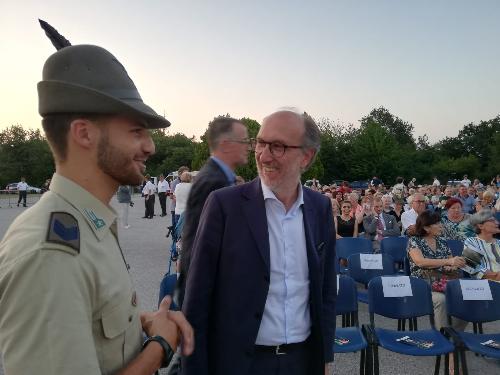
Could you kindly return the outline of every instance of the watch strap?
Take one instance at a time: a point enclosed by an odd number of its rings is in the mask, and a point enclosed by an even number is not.
[[[168,343],[162,336],[156,335],[147,338],[142,347],[143,350],[150,342],[154,341],[160,344],[164,352],[164,355],[161,367],[167,367],[171,360],[174,354],[174,352]]]

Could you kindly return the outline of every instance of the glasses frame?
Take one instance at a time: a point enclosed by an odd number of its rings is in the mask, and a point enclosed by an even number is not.
[[[253,139],[251,140],[253,148],[252,147],[255,152],[260,152],[260,153],[264,151],[266,146],[269,146],[269,150],[272,156],[279,158],[283,157],[286,152],[287,149],[302,149],[305,147],[303,146],[299,146],[283,144],[283,143],[275,141],[271,142],[267,142],[259,139]],[[264,145],[264,146],[261,151],[256,151],[257,145],[260,143]],[[283,151],[280,153],[276,151],[276,147],[283,147]]]

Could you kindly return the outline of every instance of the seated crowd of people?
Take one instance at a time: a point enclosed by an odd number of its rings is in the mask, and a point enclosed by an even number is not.
[[[500,232],[498,218],[500,211],[500,177],[496,177],[489,186],[484,186],[476,179],[474,183],[463,181],[457,186],[440,186],[435,177],[433,185],[415,186],[413,179],[406,187],[402,178],[398,178],[395,185],[389,189],[381,183],[369,186],[366,191],[352,191],[346,182],[339,186],[311,186],[315,189],[330,197],[336,226],[337,240],[346,237],[363,237],[372,241],[374,252],[378,252],[382,238],[394,236],[408,236],[407,255],[410,275],[427,280],[431,285],[436,325],[438,329],[447,325],[447,320],[444,291],[447,280],[464,277],[500,281]],[[461,241],[465,247],[462,256],[453,256],[447,240]],[[466,326],[465,322],[454,319],[451,326],[462,331]]]

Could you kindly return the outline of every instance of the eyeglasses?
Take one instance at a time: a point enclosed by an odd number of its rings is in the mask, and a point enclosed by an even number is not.
[[[275,157],[279,158],[283,156],[286,150],[290,148],[295,149],[302,149],[304,146],[296,146],[288,145],[278,142],[267,142],[260,139],[255,139],[257,140],[252,140],[255,152],[259,153],[263,152],[267,145],[269,145],[269,150],[271,154]]]

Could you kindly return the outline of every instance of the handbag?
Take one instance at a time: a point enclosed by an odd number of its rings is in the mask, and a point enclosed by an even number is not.
[[[427,278],[430,282],[432,291],[435,292],[445,293],[447,281],[449,280],[458,279],[460,275],[459,274],[458,270],[449,271],[437,270],[428,270],[427,274]]]

